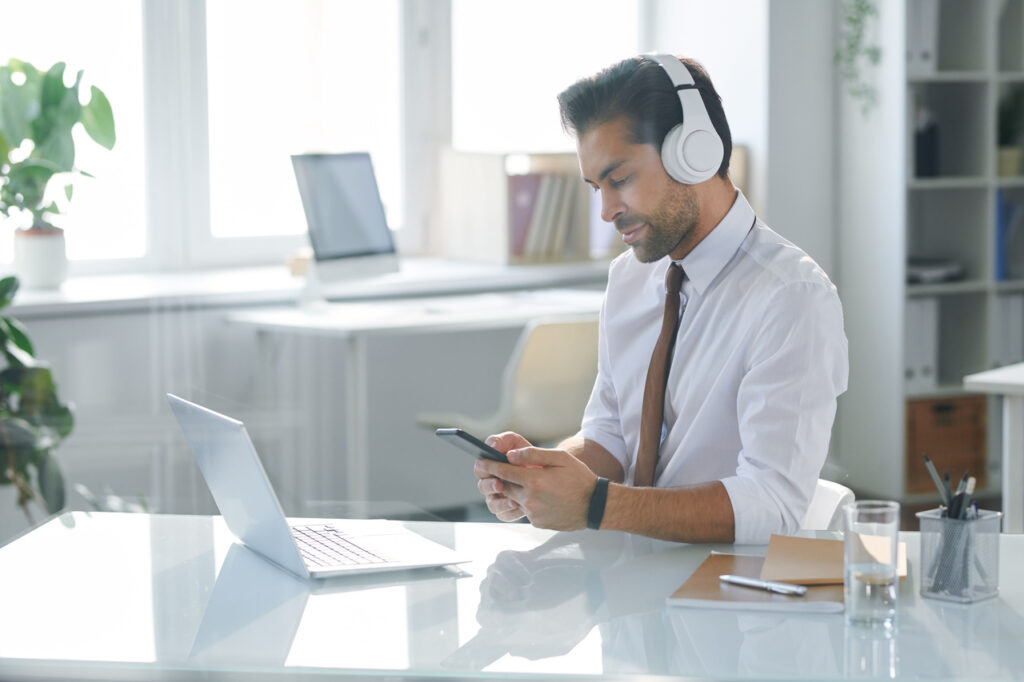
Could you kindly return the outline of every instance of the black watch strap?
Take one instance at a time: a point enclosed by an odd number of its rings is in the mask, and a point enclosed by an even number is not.
[[[599,529],[603,519],[607,498],[607,493],[610,480],[599,476],[591,496],[587,516],[587,527],[591,529]]]

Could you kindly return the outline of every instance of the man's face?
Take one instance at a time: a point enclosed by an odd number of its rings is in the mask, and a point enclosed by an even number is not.
[[[693,188],[673,181],[664,170],[659,152],[653,145],[631,143],[629,139],[627,122],[623,117],[589,128],[578,140],[578,154],[584,180],[602,195],[602,219],[614,223],[624,242],[632,248],[637,259],[643,262],[652,262],[675,252],[674,258],[682,258],[692,247],[689,237],[694,237],[698,216],[698,207]]]

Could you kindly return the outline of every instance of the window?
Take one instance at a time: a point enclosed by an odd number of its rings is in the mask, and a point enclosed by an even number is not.
[[[71,260],[139,258],[146,250],[145,211],[141,0],[37,0],[33,2],[0,2],[0,59],[5,65],[10,58],[22,59],[45,71],[58,61],[66,61],[65,82],[71,85],[78,70],[84,71],[81,93],[87,99],[90,85],[98,86],[109,98],[114,113],[117,141],[111,152],[94,143],[79,126],[75,129],[76,165],[96,178],[74,177],[74,193],[66,214],[53,222],[66,229],[67,254]],[[9,261],[13,252],[12,229],[0,230],[0,261]],[[54,181],[49,189],[62,193],[63,183]]]
[[[556,96],[570,84],[638,51],[638,0],[623,1],[607,0],[520,0],[514,3],[480,2],[476,0],[452,0],[452,89],[453,147],[467,151],[516,152],[573,151],[573,142],[561,131]]]
[[[207,2],[207,49],[210,170],[210,227],[214,238],[252,237],[304,233],[306,227],[289,155],[312,151],[370,151],[390,226],[396,230],[402,223],[402,198],[400,178],[399,21],[397,1],[333,0],[261,0],[257,2]]]

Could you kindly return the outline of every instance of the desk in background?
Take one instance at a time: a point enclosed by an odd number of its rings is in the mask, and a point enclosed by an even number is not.
[[[963,384],[968,390],[1001,395],[1003,402],[1002,490],[1003,532],[1024,533],[1024,362],[966,376]]]
[[[381,428],[371,434],[371,386],[382,379],[371,377],[370,348],[384,340],[421,338],[425,335],[463,335],[505,330],[511,335],[537,317],[598,316],[603,295],[601,290],[542,289],[453,296],[321,304],[303,307],[294,306],[230,313],[227,322],[252,328],[260,334],[261,367],[274,367],[282,342],[293,341],[294,353],[314,357],[308,360],[335,379],[320,381],[321,386],[295,385],[279,407],[285,411],[313,396],[311,411],[329,406],[337,420],[318,414],[309,450],[324,460],[316,466],[303,469],[318,472],[317,480],[309,481],[307,497],[359,500],[408,498],[412,491],[371,486],[370,466],[373,453],[388,450],[390,467],[379,466],[378,482],[386,478],[385,467],[397,471],[409,468],[404,458],[422,456],[421,451],[435,445],[433,437],[421,428],[421,439],[430,441],[424,448],[382,441]],[[471,480],[471,463],[449,452],[439,467],[463,465],[449,476],[441,473],[422,483],[418,492],[427,497],[414,500],[419,506],[433,508],[479,502],[480,498]],[[478,380],[462,366],[456,349],[442,357],[425,355],[420,362],[434,370],[439,363],[448,368],[448,380],[425,381],[422,374],[404,374],[394,392],[436,391],[440,401],[447,384],[472,387]],[[414,416],[394,407],[395,400],[376,400],[377,416],[387,412],[390,434],[401,428],[415,429]],[[499,369],[485,379],[496,394],[502,373]],[[423,407],[436,411],[447,406],[442,402]],[[496,367],[503,367],[506,357],[495,357]],[[396,383],[394,376],[382,383]],[[466,478],[451,481],[461,473]]]
[[[1018,568],[1024,560],[1024,535],[1001,536],[1000,597],[968,607],[923,599],[919,595],[918,534],[905,532],[911,572],[902,586],[898,630],[894,636],[844,624],[843,615],[779,614],[668,607],[664,600],[714,549],[764,554],[766,547],[676,545],[611,531],[549,532],[521,524],[407,522],[411,529],[474,557],[463,566],[304,583],[236,544],[219,517],[72,513],[59,517],[0,549],[0,679],[253,679],[322,678],[323,674],[417,678],[492,676],[626,678],[651,674],[715,679],[966,678],[1019,678],[1024,668],[1024,585]]]

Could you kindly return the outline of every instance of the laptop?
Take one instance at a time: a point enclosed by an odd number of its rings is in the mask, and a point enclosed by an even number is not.
[[[230,530],[244,545],[281,567],[301,577],[324,578],[338,575],[366,573],[466,563],[470,559],[404,528],[400,523],[380,520],[325,520],[304,524],[292,524],[287,520],[243,423],[172,394],[167,394],[167,398],[217,506]]]

